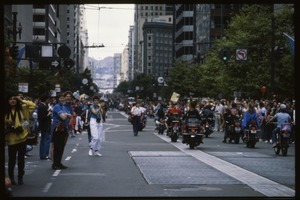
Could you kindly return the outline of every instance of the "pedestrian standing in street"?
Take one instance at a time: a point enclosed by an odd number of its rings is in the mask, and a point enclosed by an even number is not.
[[[39,153],[41,161],[42,160],[46,160],[50,159],[49,155],[51,138],[51,121],[52,115],[49,111],[48,102],[49,104],[49,97],[45,95],[41,97],[41,101],[38,107],[37,114],[38,112],[38,118],[39,128],[41,133],[40,144],[40,149]]]
[[[220,131],[222,123],[222,120],[224,109],[223,105],[221,104],[219,100],[216,100],[215,111],[214,110],[215,120],[215,131]]]
[[[69,121],[72,117],[72,114],[67,109],[65,106],[66,99],[64,94],[60,94],[59,96],[58,94],[58,101],[56,105],[55,105],[53,109],[53,113],[51,129],[51,134],[52,138],[51,139],[53,146],[53,155],[52,162],[53,160],[52,169],[56,170],[59,169],[65,169],[68,167],[61,163],[62,158],[64,150],[68,137],[68,131]]]
[[[75,128],[74,126],[76,133],[76,134],[80,134],[82,130],[83,126],[83,121],[82,123],[81,115],[83,111],[83,106],[81,102],[82,101],[77,100],[76,103],[74,110],[74,111],[76,114],[76,119]]]
[[[91,104],[87,101],[83,104],[85,104],[83,108],[83,113],[82,111],[81,118],[83,123],[83,127],[82,129],[87,131],[88,135],[88,141],[90,144],[91,140],[92,137],[91,136],[90,121],[90,117],[91,115],[90,106]]]
[[[64,91],[65,101],[64,107],[66,111],[66,112],[72,116],[71,118],[67,118],[66,121],[67,124],[68,122],[67,130],[69,134],[73,137],[75,137],[74,129],[72,129],[72,123],[76,121],[74,120],[73,122],[72,119],[76,117],[76,115],[73,108],[72,103],[73,103],[72,96],[73,95],[71,91],[66,91],[65,93]]]
[[[133,130],[134,136],[137,136],[138,134],[139,127],[141,122],[141,118],[142,112],[140,108],[140,103],[138,102],[136,102],[131,109],[132,120]]]
[[[90,107],[91,112],[90,121],[91,137],[92,135],[91,142],[88,144],[90,145],[89,156],[92,156],[94,152],[95,157],[96,156],[101,156],[103,155],[98,152],[100,151],[103,138],[103,121],[102,116],[101,105],[102,103],[102,106],[104,101],[99,98],[98,96],[94,96],[93,99],[93,103]]]
[[[12,184],[16,185],[14,178],[14,170],[17,160],[18,168],[18,184],[21,185],[23,184],[23,177],[25,173],[25,164],[26,142],[28,134],[28,130],[29,122],[25,118],[23,112],[25,108],[27,113],[32,113],[31,106],[26,104],[26,102],[22,100],[19,96],[13,95],[9,95],[7,99],[6,104],[4,107],[5,111],[4,110],[5,124],[5,139],[8,146],[8,174]]]

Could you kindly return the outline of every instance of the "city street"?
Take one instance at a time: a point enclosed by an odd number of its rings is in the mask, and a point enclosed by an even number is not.
[[[204,138],[203,143],[193,150],[181,142],[181,137],[175,144],[165,135],[158,135],[155,130],[154,119],[149,118],[145,129],[136,136],[133,135],[132,126],[127,120],[126,113],[117,111],[109,111],[108,118],[104,124],[104,139],[101,151],[102,157],[91,156],[87,155],[89,150],[87,133],[80,134],[75,137],[69,137],[63,157],[63,164],[69,167],[63,170],[51,170],[51,160],[39,160],[39,146],[34,146],[31,156],[26,159],[24,182],[22,186],[16,185],[12,187],[14,197],[295,197],[295,144],[291,144],[287,156],[275,155],[271,145],[262,141],[256,144],[256,148],[247,148],[245,143],[238,144],[222,143],[224,132],[214,132],[208,138]],[[7,157],[5,168],[7,171]],[[7,147],[5,152],[7,156]]]

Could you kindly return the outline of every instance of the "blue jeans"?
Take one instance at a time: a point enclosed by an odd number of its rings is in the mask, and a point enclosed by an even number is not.
[[[41,131],[40,147],[40,151],[39,152],[40,158],[44,158],[49,157],[49,151],[50,147],[51,137],[50,130],[51,132],[51,127],[50,127],[45,131]]]
[[[272,142],[275,143],[277,142],[277,139],[276,134],[279,133],[280,129],[280,127],[276,127],[272,132]]]

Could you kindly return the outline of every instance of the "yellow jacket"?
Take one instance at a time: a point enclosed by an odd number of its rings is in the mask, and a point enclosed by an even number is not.
[[[24,121],[24,116],[22,112],[21,110],[20,113],[21,118],[20,120],[19,115],[17,111],[16,114],[16,115],[14,127],[22,126],[23,130],[23,132],[21,133],[12,132],[8,133],[4,136],[6,136],[5,138],[8,145],[14,145],[23,142],[25,142],[27,139],[28,132],[27,127],[23,126]],[[10,119],[8,120],[12,120],[12,116],[10,114],[6,114],[5,116],[5,120]],[[16,112],[15,111],[16,110],[12,110],[12,113]],[[7,128],[6,125],[5,128]]]
[[[23,100],[22,107],[22,112],[24,116],[24,120],[30,121],[29,120],[29,119],[31,116],[36,106],[37,105],[33,102],[29,100]]]

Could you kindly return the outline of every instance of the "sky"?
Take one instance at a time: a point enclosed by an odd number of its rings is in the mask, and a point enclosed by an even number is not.
[[[122,53],[128,41],[129,30],[130,26],[134,24],[134,4],[85,4],[86,23],[88,35],[89,46],[96,45],[100,45],[102,44],[106,47],[98,48],[89,48],[89,57],[99,60],[101,60],[109,56],[113,56],[115,52],[116,53]]]

